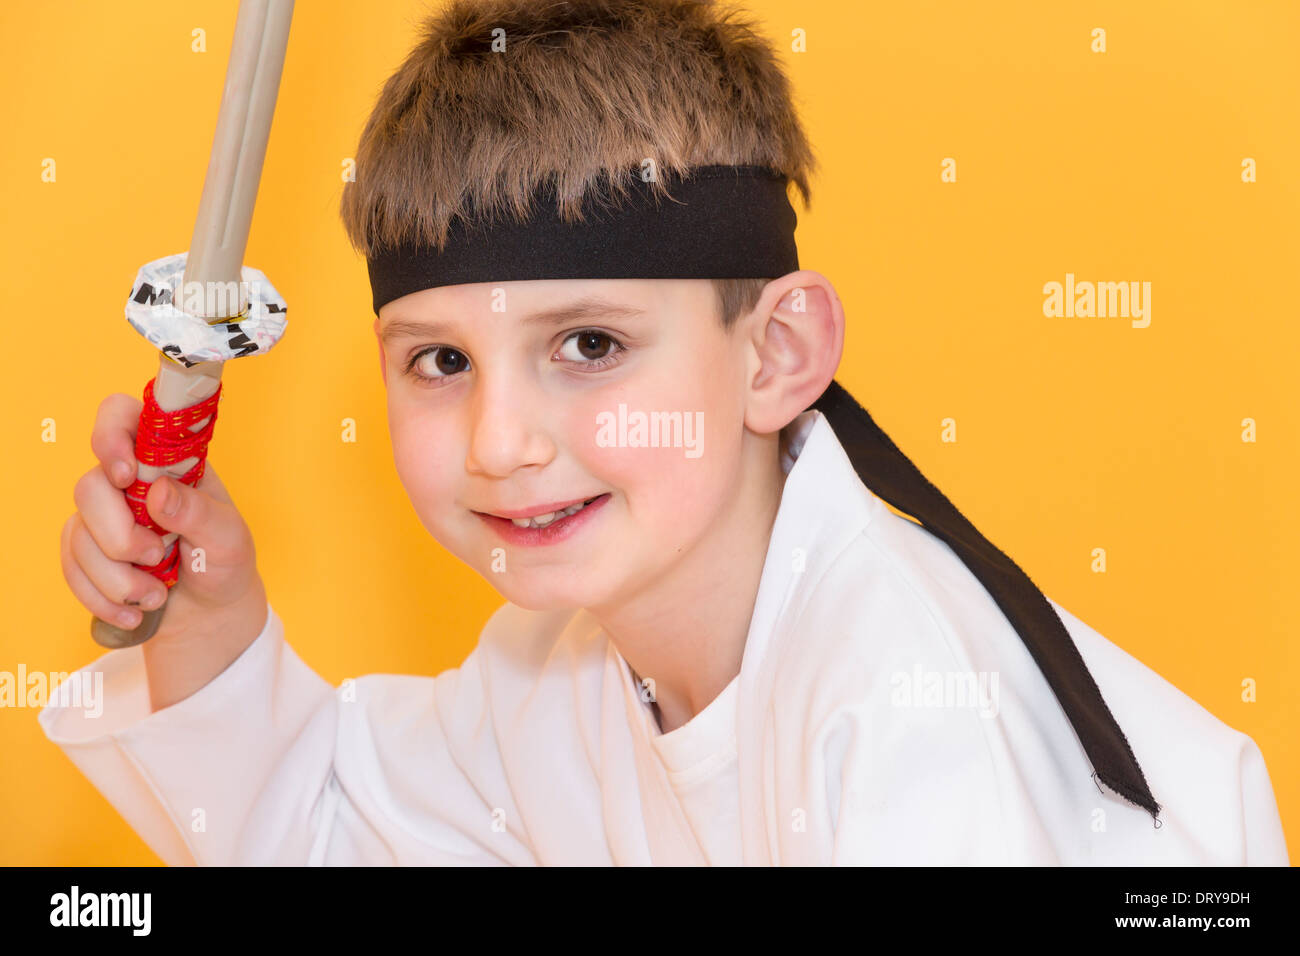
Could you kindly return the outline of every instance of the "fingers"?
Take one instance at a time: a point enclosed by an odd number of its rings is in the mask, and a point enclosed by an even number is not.
[[[127,606],[126,601],[133,601],[146,608],[158,607],[165,597],[165,586],[150,575],[125,563],[111,561],[98,549],[78,514],[73,514],[65,524],[61,544],[61,562],[65,580],[76,598],[96,616],[125,628],[133,628],[139,624],[142,615],[136,608]]]
[[[111,560],[151,565],[162,559],[162,537],[148,528],[137,523],[121,490],[111,485],[101,469],[93,469],[83,475],[74,488],[74,501],[84,524],[98,549]]]
[[[146,507],[153,520],[168,531],[182,535],[188,545],[204,548],[211,560],[219,564],[236,564],[247,559],[251,550],[251,535],[234,505],[216,499],[206,492],[184,484],[169,477],[163,476],[152,484],[146,497]]]
[[[135,478],[137,465],[134,455],[134,442],[143,405],[141,399],[122,393],[116,393],[105,398],[98,408],[91,438],[92,449],[111,484],[118,489],[126,488]]]
[[[166,587],[149,573],[134,567],[130,562],[115,560],[105,555],[94,540],[80,515],[69,531],[69,548],[74,562],[86,576],[97,591],[115,604],[139,603],[149,594],[160,594]]]

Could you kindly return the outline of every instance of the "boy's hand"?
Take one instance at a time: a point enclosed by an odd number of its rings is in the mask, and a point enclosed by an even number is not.
[[[75,512],[63,526],[61,556],[64,577],[76,598],[96,616],[129,630],[140,623],[141,615],[134,605],[148,609],[160,606],[167,590],[161,581],[132,564],[152,565],[161,560],[163,537],[136,522],[123,492],[137,476],[134,445],[142,401],[122,393],[109,396],[99,406],[90,444],[100,464],[79,478],[74,490]],[[254,543],[250,532],[208,459],[204,475],[194,489],[164,475],[151,485],[145,500],[148,513],[163,529],[180,534],[179,578],[169,595],[160,627],[149,643],[168,640],[169,635],[228,634],[222,622],[237,623],[246,631],[253,616],[262,614],[265,595],[256,567]]]

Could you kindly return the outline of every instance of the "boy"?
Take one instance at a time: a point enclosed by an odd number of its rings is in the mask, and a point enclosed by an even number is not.
[[[251,542],[218,480],[193,490],[164,481],[149,493],[150,514],[193,546],[219,541],[234,588],[191,574],[150,643],[103,655],[104,716],[92,723],[68,707],[43,710],[41,725],[168,863],[826,864],[830,863],[1287,864],[1280,820],[1259,748],[1038,592],[1021,570],[969,525],[833,380],[843,347],[844,312],[830,281],[798,266],[787,182],[807,196],[814,161],[773,53],[737,15],[685,0],[605,0],[556,4],[451,2],[385,88],[365,130],[342,210],[349,236],[367,255],[396,468],[425,528],[506,597],[462,666],[433,678],[370,675],[338,694],[293,653],[255,575]],[[141,530],[111,556],[95,549],[130,525],[106,477],[128,449],[137,404],[105,403],[93,443],[101,459],[65,538],[65,574],[92,612],[138,585],[129,566],[154,542]]]

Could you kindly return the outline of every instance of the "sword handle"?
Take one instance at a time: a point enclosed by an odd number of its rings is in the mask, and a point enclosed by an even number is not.
[[[154,399],[163,411],[178,411],[195,405],[212,396],[219,388],[224,362],[207,362],[185,367],[160,352],[159,370],[153,384]],[[156,633],[167,606],[166,596],[162,605],[155,609],[142,612],[142,621],[135,629],[126,629],[94,616],[91,623],[91,635],[99,645],[112,649],[135,646],[145,642]],[[133,510],[137,523],[148,526],[152,523],[141,505],[149,487],[164,473],[177,480],[206,458],[206,454],[197,456],[193,455],[166,465],[137,464],[137,482],[122,492],[130,500],[133,490],[140,505],[139,511]],[[177,579],[168,573],[179,560],[178,533],[163,533],[164,558],[154,567],[133,565],[157,577],[167,585],[167,596]],[[214,412],[189,427],[192,432],[199,432],[216,416]],[[137,433],[149,424],[146,420],[148,407],[142,411]],[[202,473],[201,469],[193,480],[196,484]]]

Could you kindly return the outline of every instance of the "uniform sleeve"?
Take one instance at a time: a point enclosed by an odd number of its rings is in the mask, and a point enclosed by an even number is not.
[[[461,669],[431,678],[374,675],[347,682],[337,690],[305,664],[286,641],[279,617],[270,606],[262,633],[224,671],[190,697],[151,713],[142,647],[110,651],[69,678],[85,689],[100,685],[93,707],[89,689],[81,702],[55,693],[38,718],[43,729],[163,861],[171,865],[380,865],[411,861],[484,863],[527,862],[528,852],[514,833],[479,827],[479,833],[461,834],[456,827],[483,823],[492,814],[474,779],[466,779],[461,763],[487,775],[499,773],[499,757],[492,731],[465,739],[448,739],[444,721],[416,728],[410,722],[443,714],[454,725],[483,729],[483,694],[463,691],[480,683],[476,654]],[[407,814],[403,792],[419,791],[428,814]],[[414,755],[396,738],[413,737],[424,751]],[[472,839],[486,831],[495,839]]]
[[[1277,803],[1262,753],[1252,737],[1232,728],[1161,676],[1055,602],[1051,601],[1102,691],[1105,700],[1129,742],[1158,802],[1162,804],[1161,820],[1177,821],[1176,832],[1193,842],[1195,851],[1217,865],[1288,866],[1289,858]]]
[[[1261,751],[1252,739],[1244,736],[1240,762],[1241,798],[1245,836],[1245,866],[1289,866],[1290,862],[1280,816],[1271,782]]]

